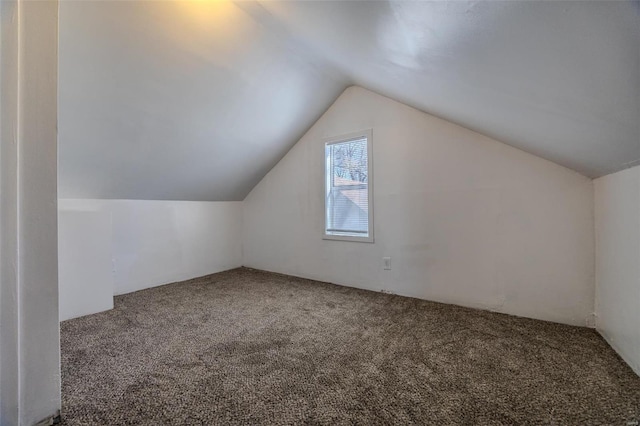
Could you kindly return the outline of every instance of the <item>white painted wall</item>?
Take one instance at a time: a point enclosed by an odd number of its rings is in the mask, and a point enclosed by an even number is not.
[[[18,275],[17,271],[18,257],[18,216],[17,212],[18,186],[17,156],[18,150],[18,52],[19,48],[18,37],[18,1],[1,1],[0,6],[0,139],[0,425],[18,425],[19,411],[19,383],[20,379],[19,360]]]
[[[88,235],[99,235],[100,245],[107,245],[112,261],[112,294],[123,294],[155,286],[192,278],[242,266],[241,229],[242,210],[240,202],[200,202],[178,201],[61,199],[59,203],[61,214],[69,218],[69,223],[64,228],[67,232],[60,234],[61,259],[72,254],[61,250],[82,245]],[[69,271],[67,275],[89,276],[93,273],[104,276],[107,266],[102,260],[94,259],[100,265],[100,271],[93,272],[90,264],[77,264],[74,272]],[[74,280],[64,280],[61,274],[60,293],[70,292],[74,287]],[[88,212],[99,215],[101,219],[73,225],[74,220],[84,217]],[[104,241],[107,218],[111,224],[109,241]],[[99,247],[96,253],[103,253],[104,247]]]
[[[596,325],[598,330],[611,345],[636,372],[640,375],[640,166],[595,179],[596,231],[597,250],[596,263]]]
[[[109,211],[99,209],[82,211],[65,209],[61,206],[58,217],[59,277],[60,288],[59,295],[59,313],[61,321],[106,310],[113,309],[114,281],[114,274],[112,262],[112,232],[111,215]]]
[[[41,1],[1,1],[0,8],[2,33],[1,48],[2,96],[0,118],[0,235],[2,243],[0,252],[0,424],[30,426],[42,420],[55,416],[60,408],[60,373],[57,262],[57,107],[57,0]]]
[[[594,301],[594,244],[593,185],[591,180],[570,170],[358,87],[350,87],[323,116],[249,194],[243,204],[243,249],[245,266],[364,288],[576,325],[590,324]],[[323,139],[368,128],[373,128],[374,201],[375,244],[322,240],[323,210]],[[392,257],[392,271],[383,271],[383,255]]]

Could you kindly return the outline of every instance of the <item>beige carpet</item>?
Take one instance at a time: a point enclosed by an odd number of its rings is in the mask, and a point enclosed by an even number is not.
[[[300,424],[559,425],[628,425],[640,418],[640,380],[593,330],[561,325],[321,283],[243,268],[210,276],[115,297],[115,310],[65,322],[61,324],[63,417],[64,425]]]

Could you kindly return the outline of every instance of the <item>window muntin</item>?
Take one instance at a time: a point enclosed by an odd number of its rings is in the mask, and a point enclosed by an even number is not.
[[[325,217],[324,238],[357,241],[373,242],[372,223],[371,140],[371,130],[326,141],[325,148]]]

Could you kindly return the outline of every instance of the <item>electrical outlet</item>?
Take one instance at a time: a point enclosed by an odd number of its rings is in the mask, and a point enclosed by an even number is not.
[[[383,257],[384,266],[384,270],[391,270],[391,257]]]

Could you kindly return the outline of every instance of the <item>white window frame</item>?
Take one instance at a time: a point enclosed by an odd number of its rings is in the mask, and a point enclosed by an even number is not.
[[[372,129],[367,129],[361,131],[329,138],[324,139],[322,146],[324,161],[324,172],[323,189],[324,203],[323,223],[322,227],[323,231],[323,240],[330,240],[357,242],[374,243],[373,208],[373,160],[372,137]],[[334,144],[343,143],[362,138],[367,138],[367,158],[368,174],[367,178],[368,198],[368,236],[344,235],[339,235],[327,233],[327,223],[328,191],[331,186],[330,183],[331,176],[330,169],[330,160],[326,154],[326,147]]]

